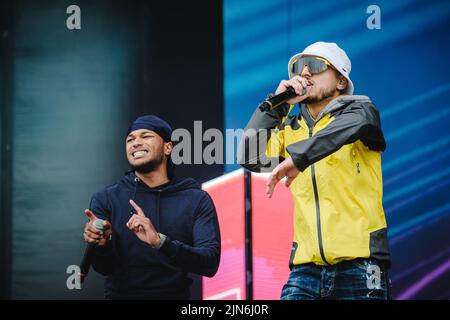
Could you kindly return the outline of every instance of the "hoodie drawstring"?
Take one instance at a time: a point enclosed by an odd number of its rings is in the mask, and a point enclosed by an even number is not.
[[[133,200],[135,203],[135,199],[137,191],[138,184],[140,180],[138,177],[135,177],[134,180],[135,181],[133,194],[131,200]],[[130,211],[130,215],[135,214],[136,214],[136,213],[132,205],[130,204],[129,204],[131,209]]]
[[[156,212],[156,221],[154,221],[154,226],[157,232],[160,230],[160,199],[162,190],[157,190]],[[134,179],[135,185],[134,183],[133,194],[131,200],[135,201],[136,203],[135,199],[137,192],[138,185],[140,181],[139,177],[135,177]],[[130,203],[130,215],[135,214],[136,214],[136,212],[132,205]]]
[[[157,194],[156,209],[156,225],[155,227],[157,231],[160,230],[160,199],[162,190],[158,190]]]

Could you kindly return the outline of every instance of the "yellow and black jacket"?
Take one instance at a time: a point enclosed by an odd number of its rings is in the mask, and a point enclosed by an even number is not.
[[[294,201],[294,239],[290,262],[290,266],[313,262],[318,265],[332,265],[344,260],[351,260],[357,258],[373,258],[390,265],[390,256],[387,235],[387,227],[382,202],[382,182],[381,153],[386,147],[378,111],[368,97],[342,95],[330,102],[322,111],[316,120],[312,119],[304,105],[300,106],[300,115],[288,115],[293,106],[286,104],[267,112],[255,111],[245,130],[244,137],[239,147],[238,156],[239,163],[251,171],[260,172],[270,172],[275,166],[290,156],[300,172],[290,186]]]

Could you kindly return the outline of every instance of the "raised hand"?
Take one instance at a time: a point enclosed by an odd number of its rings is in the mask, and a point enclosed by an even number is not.
[[[132,200],[130,200],[130,203],[136,211],[137,214],[133,214],[133,215],[126,224],[129,229],[134,232],[137,237],[142,241],[147,243],[151,246],[157,245],[160,241],[160,237],[149,218],[147,218],[145,214],[141,208]]]

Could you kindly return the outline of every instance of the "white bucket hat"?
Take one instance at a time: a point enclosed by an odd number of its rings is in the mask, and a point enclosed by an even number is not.
[[[318,56],[324,58],[330,62],[348,81],[347,87],[345,91],[346,94],[352,95],[354,91],[354,86],[349,76],[351,69],[351,62],[344,50],[343,50],[335,43],[324,42],[320,41],[312,44],[305,48],[304,51],[295,55],[289,60],[288,67],[288,72],[289,78],[292,78],[294,75],[291,68],[296,59],[304,55],[309,55]]]

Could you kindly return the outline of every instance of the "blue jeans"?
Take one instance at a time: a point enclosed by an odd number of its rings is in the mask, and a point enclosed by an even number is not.
[[[349,261],[344,261],[331,266],[320,266],[313,264],[306,264],[294,266],[292,269],[287,282],[282,289],[281,300],[313,300],[318,299],[325,300],[329,299],[334,300],[390,300],[390,282],[387,268],[377,261],[372,259],[357,259]]]

